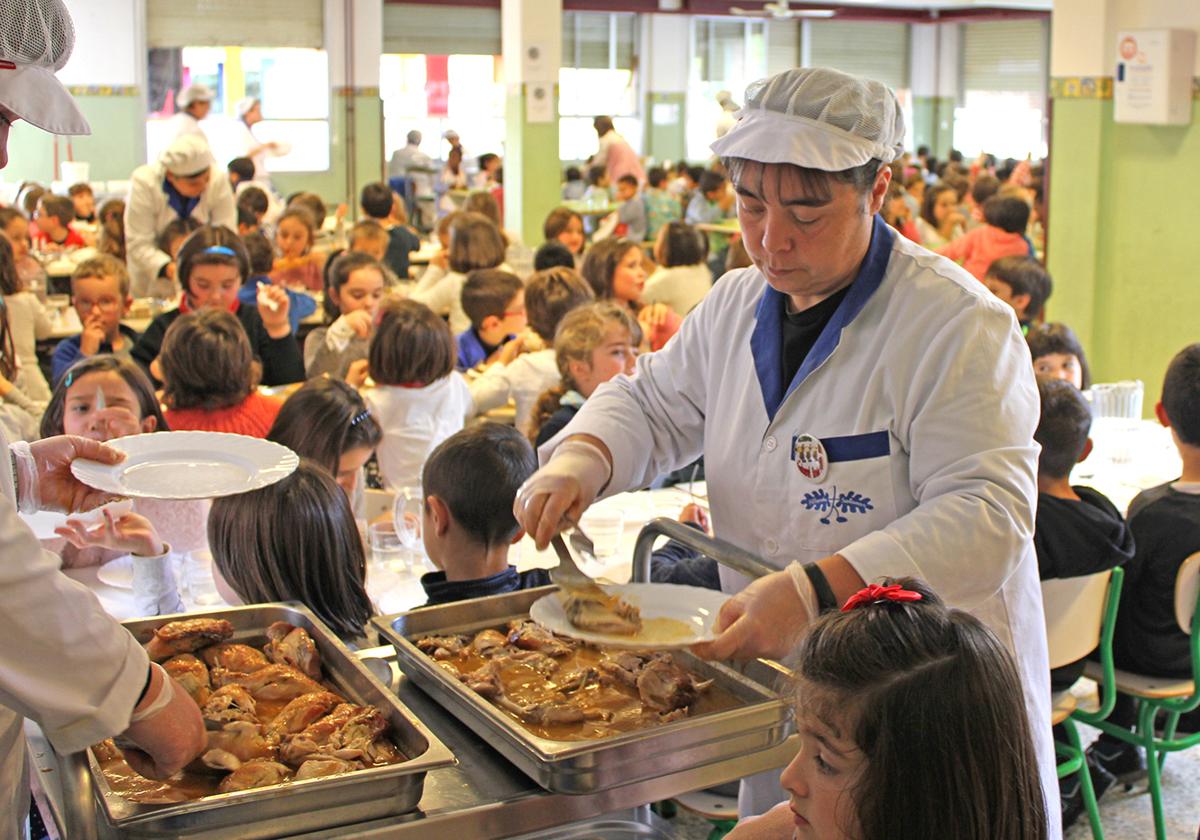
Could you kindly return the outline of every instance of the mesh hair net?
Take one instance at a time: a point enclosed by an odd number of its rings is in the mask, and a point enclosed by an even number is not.
[[[67,91],[54,75],[69,59],[74,46],[75,32],[69,12],[62,0],[0,0],[0,104],[21,118],[42,129],[56,134],[86,134],[91,132],[87,122]]]
[[[863,165],[874,158],[888,164],[900,155],[904,131],[903,117],[894,93],[880,82],[850,75],[828,68],[797,68],[754,83],[746,89],[746,103],[733,127],[710,147],[718,156],[743,158],[763,163],[787,163],[827,171],[839,171]]]

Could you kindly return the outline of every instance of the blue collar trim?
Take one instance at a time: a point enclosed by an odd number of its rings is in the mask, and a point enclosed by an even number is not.
[[[875,215],[873,222],[871,242],[858,274],[847,293],[794,377],[785,390],[781,370],[782,338],[782,322],[787,296],[766,284],[755,313],[756,323],[750,339],[751,352],[768,419],[773,420],[781,405],[799,385],[831,355],[838,345],[842,330],[855,319],[882,283],[892,251],[894,234],[881,216]]]
[[[190,198],[186,198],[179,193],[164,175],[162,185],[170,207],[174,209],[180,219],[186,219],[190,217],[192,212],[200,202],[200,197]]]

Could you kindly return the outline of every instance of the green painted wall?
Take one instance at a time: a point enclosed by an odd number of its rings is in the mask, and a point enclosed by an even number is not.
[[[273,173],[272,180],[278,192],[283,196],[302,191],[315,192],[325,200],[331,212],[338,202],[349,202],[352,217],[357,214],[358,195],[363,185],[384,178],[382,119],[382,103],[376,90],[355,93],[352,99],[344,94],[335,93],[331,100],[330,129],[330,168],[323,172],[295,172]],[[347,169],[351,153],[354,157],[356,168],[353,195],[347,195]],[[351,147],[347,127],[351,102],[353,104],[355,136]]]
[[[678,161],[686,157],[686,93],[651,93],[647,94],[645,111],[646,119],[645,156],[659,162],[667,160]],[[675,106],[676,123],[658,124],[654,122],[654,107],[657,103]]]
[[[1146,413],[1150,416],[1169,359],[1184,346],[1200,339],[1200,283],[1196,274],[1200,258],[1200,237],[1195,228],[1200,215],[1200,199],[1188,183],[1200,155],[1200,101],[1195,103],[1191,125],[1178,127],[1113,124],[1111,99],[1055,99],[1053,113],[1048,248],[1048,265],[1056,287],[1048,306],[1048,318],[1065,322],[1077,329],[1088,353],[1094,380],[1142,379],[1147,385]]]
[[[523,88],[515,93],[509,92],[506,103],[506,118],[507,128],[504,165],[504,227],[519,232],[525,245],[535,249],[543,241],[542,224],[548,212],[561,203],[561,173],[560,169],[558,119],[545,123],[530,123],[525,120],[525,93]],[[552,113],[558,114],[556,95]]]
[[[144,105],[140,94],[131,92],[123,95],[75,95],[75,101],[93,128],[93,136],[57,137],[58,160],[68,160],[68,143],[76,160],[90,162],[90,180],[95,181],[128,179],[133,170],[144,162],[145,148]],[[56,137],[25,123],[17,122],[11,131],[9,147],[10,162],[2,174],[4,180],[14,182],[33,180],[46,184],[58,177],[54,165]]]
[[[930,147],[934,156],[943,159],[953,146],[953,125],[955,101],[953,97],[940,97],[914,96],[912,106],[914,129],[914,148],[926,145]]]

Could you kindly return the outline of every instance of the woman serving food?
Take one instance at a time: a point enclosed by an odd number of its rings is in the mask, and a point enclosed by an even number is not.
[[[599,497],[639,486],[705,455],[713,523],[717,536],[758,554],[781,571],[752,582],[723,569],[724,588],[735,595],[720,612],[718,637],[702,651],[712,658],[784,655],[808,622],[882,576],[923,578],[952,606],[968,610],[990,627],[1017,658],[1045,794],[1058,795],[1049,727],[1048,667],[1041,597],[1031,539],[1035,493],[1037,394],[1016,319],[963,270],[892,233],[878,217],[905,131],[895,94],[879,83],[816,67],[788,71],[752,85],[736,125],[712,146],[728,170],[737,195],[739,221],[753,266],[727,275],[686,319],[677,337],[660,352],[640,357],[635,377],[620,376],[596,390],[569,425],[540,451],[544,463],[516,499],[516,516],[540,546]],[[777,773],[743,788],[742,814],[762,813],[781,799]],[[1052,837],[1058,836],[1057,808],[1048,808]]]

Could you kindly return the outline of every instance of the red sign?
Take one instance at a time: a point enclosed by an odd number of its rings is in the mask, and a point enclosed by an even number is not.
[[[448,56],[426,55],[426,81],[427,111],[429,117],[448,117],[449,84],[448,79]]]

